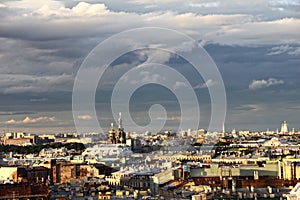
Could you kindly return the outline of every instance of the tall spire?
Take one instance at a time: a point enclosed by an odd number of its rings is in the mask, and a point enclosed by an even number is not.
[[[222,127],[222,132],[224,135],[226,131],[225,128],[225,122],[223,122]]]
[[[122,124],[122,115],[120,111],[119,113],[118,125],[118,129],[122,130],[123,129]]]

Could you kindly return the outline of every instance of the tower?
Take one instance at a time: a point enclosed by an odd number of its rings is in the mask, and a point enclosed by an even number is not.
[[[114,125],[115,124],[111,123],[111,128],[109,132],[109,142],[112,144],[116,144],[116,139],[115,134]]]
[[[118,126],[118,129],[123,130],[122,123],[122,114],[123,113],[119,112]]]
[[[117,143],[122,144],[126,144],[126,132],[125,134],[124,129],[122,125],[122,115],[120,111],[119,115],[118,124],[118,129],[116,135],[116,143],[119,144]]]
[[[222,137],[225,137],[226,130],[225,129],[225,123],[223,121],[222,128]]]
[[[288,128],[287,123],[288,122],[284,121],[281,126],[281,130],[280,133],[283,134],[288,133]]]
[[[222,133],[225,133],[225,123],[223,121],[222,128]]]

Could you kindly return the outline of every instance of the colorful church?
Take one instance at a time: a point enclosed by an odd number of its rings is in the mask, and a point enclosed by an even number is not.
[[[126,144],[126,134],[123,127],[122,126],[122,120],[121,111],[119,114],[118,124],[118,128],[116,132],[114,129],[114,125],[115,124],[111,123],[111,128],[109,132],[109,142],[112,144]]]

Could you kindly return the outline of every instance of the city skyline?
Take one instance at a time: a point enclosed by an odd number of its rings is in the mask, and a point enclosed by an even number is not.
[[[31,0],[5,1],[0,3],[0,70],[1,74],[0,87],[0,126],[2,130],[15,131],[26,131],[36,133],[75,131],[72,113],[72,92],[75,76],[83,60],[96,45],[115,34],[133,28],[152,27],[154,26],[177,30],[193,38],[201,44],[217,65],[224,82],[227,98],[227,114],[225,122],[227,131],[235,128],[239,130],[277,130],[285,119],[291,129],[299,130],[299,88],[300,40],[298,32],[300,26],[299,1],[288,0],[284,1],[256,1],[254,6],[249,2],[234,1],[230,2],[218,1],[190,1],[178,6],[179,0],[172,0],[165,2],[144,0],[140,1],[90,1],[50,1],[36,2]],[[133,96],[132,117],[141,125],[149,124],[148,108],[157,103],[165,105],[168,112],[166,128],[176,130],[180,116],[179,108],[173,94],[162,88],[151,86],[142,88]],[[183,67],[182,72],[188,74],[193,73],[185,69],[186,64],[175,56],[153,51],[130,53],[112,63],[111,70],[123,66],[132,67],[142,65],[151,59],[178,68]],[[205,81],[198,77],[190,76],[190,81],[198,97],[201,110],[200,127],[206,129],[210,116],[210,102],[208,88],[217,84],[212,80]],[[97,89],[96,106],[99,122],[107,131],[113,119],[111,112],[107,109],[111,87]],[[88,114],[77,116],[81,120],[88,122],[92,117]],[[117,73],[108,71],[106,83]],[[97,127],[91,127],[91,131],[98,131]],[[153,90],[158,96],[151,96]],[[124,124],[126,130],[133,131]]]

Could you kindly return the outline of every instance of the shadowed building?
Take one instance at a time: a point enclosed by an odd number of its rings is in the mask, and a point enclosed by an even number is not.
[[[64,161],[60,161],[52,160],[52,164],[51,162],[52,168],[52,177],[53,183],[65,183],[72,180],[84,180],[88,177],[98,177],[102,175],[111,175],[111,173],[116,171],[116,170],[112,168],[102,164],[95,164],[91,165],[86,163],[75,163]]]

